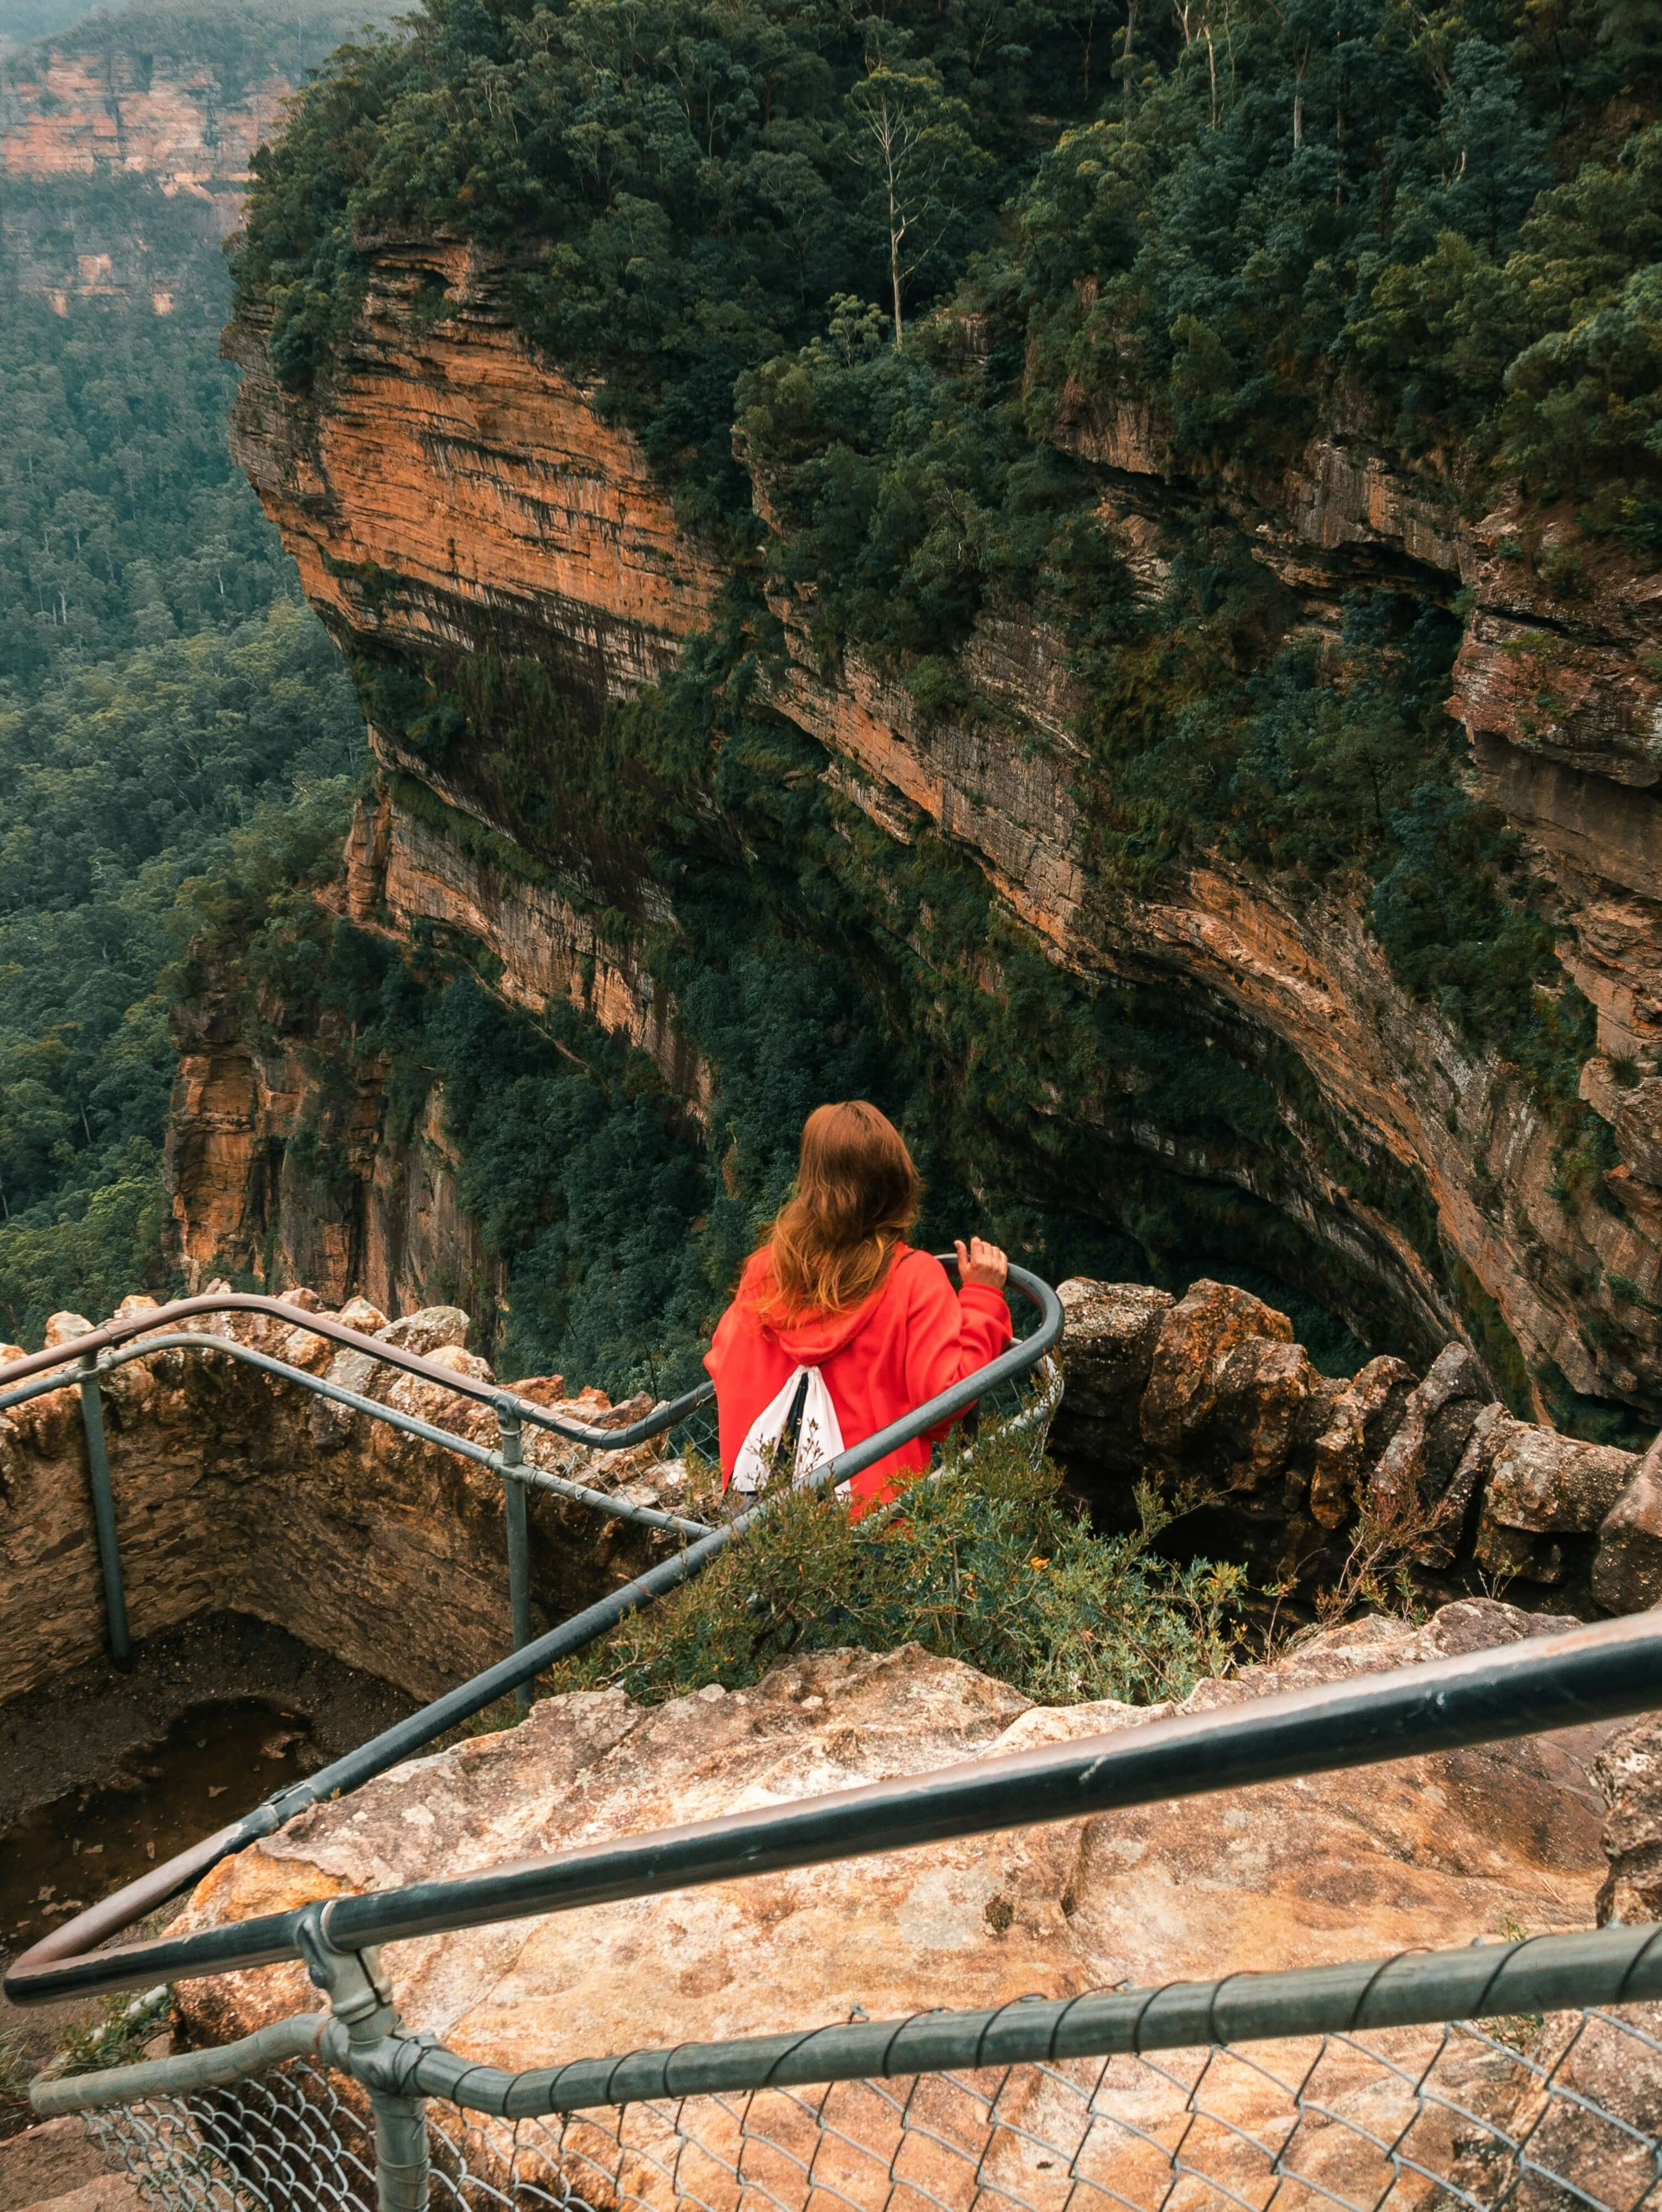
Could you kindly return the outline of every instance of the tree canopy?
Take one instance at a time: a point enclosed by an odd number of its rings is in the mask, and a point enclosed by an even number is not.
[[[149,301],[68,300],[62,315],[6,270],[0,327],[0,1335],[27,1340],[57,1307],[103,1312],[137,1286],[163,1287],[161,1146],[174,1072],[169,977],[200,917],[200,885],[253,870],[296,878],[337,854],[362,739],[351,684],[224,442],[233,374],[216,356],[227,288],[217,258],[190,227],[181,235],[187,276],[170,315],[152,313]],[[97,186],[101,221],[154,231],[171,209],[142,182],[114,179]],[[9,214],[22,202],[51,214],[51,194],[9,194]]]

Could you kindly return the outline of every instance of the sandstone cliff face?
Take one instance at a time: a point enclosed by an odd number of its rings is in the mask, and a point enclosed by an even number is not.
[[[320,1401],[295,1386],[211,1353],[168,1350],[113,1370],[103,1389],[117,1526],[132,1634],[139,1638],[214,1613],[247,1613],[426,1700],[510,1650],[501,1481],[475,1463]],[[78,1393],[66,1386],[0,1419],[0,1703],[50,1682],[105,1648],[104,1611],[89,1502]],[[226,1335],[470,1439],[495,1441],[494,1416],[475,1401],[332,1346],[303,1327],[306,1313],[327,1309],[314,1290],[292,1291],[293,1326],[261,1316],[212,1316],[196,1324],[205,1340]],[[648,1564],[661,1540],[640,1527],[535,1491],[529,1497],[533,1598],[545,1623],[562,1619]],[[531,1462],[603,1491],[627,1485],[639,1503],[673,1498],[678,1474],[651,1446],[607,1456],[528,1428],[524,1446]],[[353,1299],[338,1316],[351,1328],[380,1334],[474,1378],[490,1375],[485,1362],[463,1347],[470,1317],[455,1307],[429,1309],[392,1323],[367,1300]],[[538,1404],[563,1403],[565,1385],[555,1376],[514,1386]],[[59,1314],[48,1328],[48,1343],[69,1341],[90,1326],[79,1316]],[[593,1423],[608,1402],[592,1389],[574,1400],[572,1418]],[[152,1298],[126,1299],[121,1316],[152,1310]],[[17,1347],[0,1346],[0,1364],[20,1356]]]
[[[173,1255],[191,1291],[227,1269],[261,1288],[308,1285],[337,1306],[358,1292],[387,1313],[405,1314],[437,1297],[466,1300],[490,1331],[501,1290],[499,1269],[482,1251],[476,1227],[457,1198],[455,1156],[443,1132],[441,1086],[435,1086],[408,1133],[387,1130],[384,1062],[356,1055],[345,1034],[269,1002],[252,1023],[238,978],[210,973],[200,993],[174,1017],[179,1063],[172,1097]]]
[[[1533,1932],[1587,1924],[1603,1874],[1602,1802],[1586,1769],[1607,1729],[1401,1762],[1355,1776],[1320,1777],[452,1935],[393,1947],[387,1960],[404,2020],[472,2058],[517,2069],[697,2040],[1046,1996],[1459,1945],[1520,1925]],[[908,1648],[889,1655],[820,1653],[732,1695],[716,1687],[648,1710],[613,1692],[551,1698],[514,1731],[472,1742],[306,1814],[211,1874],[176,1926],[216,1926],[344,1891],[371,1890],[1051,1742],[1140,1726],[1170,1711],[1107,1704],[1043,1710],[970,1668]],[[1087,2172],[1130,2204],[1162,2202],[1179,2131],[1190,2191],[1202,2173],[1239,2193],[1286,2181],[1263,2147],[1293,2124],[1287,2082],[1305,2081],[1318,2051],[1281,2045],[1267,2071],[1243,2064],[1214,2069],[1197,2125],[1186,2057],[1151,2069],[1118,2061],[1097,2094],[1105,2125]],[[624,2119],[628,2195],[667,2205],[696,2163],[703,2199],[727,2208],[739,2191],[703,2149],[738,2151],[733,2126],[742,2114],[744,2172],[782,2203],[807,2202],[807,2166],[767,2153],[772,2141],[806,2157],[816,2145],[803,2096],[744,2100],[726,2124],[718,2100],[632,2108]],[[1198,1687],[1184,1710],[1199,1711],[1508,1641],[1545,1625],[1486,1601],[1446,1608],[1422,1629],[1375,1620],[1323,1637],[1281,1664]],[[975,2178],[946,2155],[965,2124],[921,2103],[900,2168],[938,2202],[1062,2203],[1072,2176],[1044,2170],[1061,2112],[1037,2072],[1005,2116],[1026,2132],[1001,2142]],[[1388,2077],[1354,2045],[1326,2060],[1291,2170],[1320,2176],[1348,2202],[1374,2201],[1391,2182],[1378,2146],[1397,2136]],[[191,2041],[216,2042],[315,2002],[298,1966],[180,1985],[180,2025]],[[1472,2108],[1503,2121],[1532,2094],[1527,2067],[1499,2066],[1480,2045],[1415,2142],[1422,2171],[1451,2172]],[[897,2173],[882,2100],[849,2087],[838,2108],[843,2197],[856,2204],[890,2199]],[[1381,2046],[1412,2080],[1436,2051],[1437,2031],[1399,2031]],[[1653,2094],[1649,2074],[1627,2081],[1632,2099]],[[594,2153],[599,2128],[569,2141]]]
[[[35,180],[96,174],[100,169],[144,176],[174,190],[204,194],[228,185],[239,194],[247,179],[253,149],[278,123],[280,106],[293,88],[288,78],[274,71],[228,94],[211,64],[110,52],[102,53],[52,43],[8,64],[0,89],[0,167],[9,177]]]
[[[1274,1152],[1221,1146],[1123,1098],[1056,1099],[1085,1203],[1102,1132],[1194,1179],[1236,1187],[1276,1206],[1306,1239],[1313,1286],[1373,1336],[1428,1359],[1453,1334],[1490,1364],[1510,1335],[1536,1382],[1553,1374],[1586,1396],[1662,1409],[1662,1349],[1650,1306],[1662,1273],[1662,1089],[1647,1079],[1662,1034],[1656,680],[1646,656],[1662,642],[1662,581],[1590,570],[1570,608],[1542,581],[1558,537],[1514,538],[1503,515],[1468,526],[1444,483],[1394,465],[1356,430],[1318,440],[1282,483],[1231,486],[1225,503],[1253,548],[1328,625],[1358,578],[1391,579],[1445,599],[1463,586],[1474,598],[1453,703],[1470,729],[1476,772],[1527,841],[1537,894],[1559,921],[1562,962],[1598,1009],[1599,1045],[1583,1095],[1611,1125],[1621,1164],[1566,1188],[1552,1133],[1510,1068],[1475,1051],[1394,981],[1352,890],[1338,883],[1304,904],[1240,870],[1196,868],[1160,900],[1127,906],[1095,884],[1077,800],[1072,688],[1061,642],[1020,622],[984,622],[963,660],[983,712],[926,721],[905,695],[853,658],[829,676],[807,653],[801,606],[778,605],[789,652],[771,701],[828,751],[827,782],[900,842],[928,827],[977,864],[1005,908],[1072,976],[1129,981],[1247,1069],[1275,1060],[1305,1071],[1320,1103],[1319,1131],[1282,1087],[1284,1135]],[[501,268],[460,246],[381,242],[359,330],[316,400],[284,395],[266,370],[257,327],[230,334],[245,375],[235,445],[328,623],[349,649],[417,664],[429,652],[530,653],[583,712],[659,676],[708,615],[721,575],[685,532],[629,438],[597,421],[580,389],[531,356],[507,325]],[[487,886],[401,823],[396,795],[383,805],[386,911],[400,927],[427,914],[513,947],[511,990],[569,990],[570,921],[506,876]],[[1158,573],[1169,467],[1157,424],[1133,408],[1069,421],[1067,439],[1100,473],[1105,509],[1136,568]],[[628,951],[617,955],[601,1010],[697,1097],[696,1060]],[[474,757],[436,769],[372,732],[384,762],[494,829],[522,834],[497,763]],[[665,920],[655,884],[635,882],[639,928]],[[200,1204],[188,1172],[179,1185],[186,1231]],[[537,768],[558,779],[557,744]]]
[[[266,995],[253,1018],[238,975],[212,971],[174,1017],[179,1061],[172,1092],[168,1162],[173,1198],[172,1252],[191,1291],[226,1269],[272,1290],[307,1283],[336,1304],[358,1292],[390,1313],[405,1313],[437,1297],[464,1301],[491,1334],[506,1284],[457,1192],[458,1158],[446,1133],[444,1087],[435,1081],[408,1132],[389,1127],[386,1061],[359,1054],[337,1023],[318,1021]],[[466,851],[382,792],[356,809],[341,895],[328,901],[362,931],[406,942],[419,925],[435,925],[491,962],[500,994],[535,1014],[563,1000],[649,1055],[673,1089],[701,1116],[710,1098],[711,1076],[665,994],[631,952],[552,887]]]
[[[403,647],[496,645],[548,656],[564,683],[595,702],[624,696],[667,672],[683,640],[700,625],[722,580],[716,565],[678,531],[666,496],[630,438],[598,421],[580,387],[535,361],[509,327],[500,295],[501,270],[469,247],[387,242],[377,251],[348,374],[333,384],[326,407],[300,407],[270,379],[258,331],[233,327],[228,343],[246,378],[232,444],[296,561],[307,596],[338,635]]]
[[[167,245],[145,237],[145,225],[120,221],[67,193],[59,203],[28,197],[27,187],[71,187],[112,178],[155,184],[175,207],[182,234],[215,243],[237,228],[254,148],[277,128],[293,82],[277,70],[265,69],[251,82],[228,85],[210,63],[82,44],[72,38],[27,50],[0,66],[0,174],[12,185],[0,231],[23,290],[45,293],[63,313],[70,295],[148,299],[155,313],[170,312],[184,270]]]

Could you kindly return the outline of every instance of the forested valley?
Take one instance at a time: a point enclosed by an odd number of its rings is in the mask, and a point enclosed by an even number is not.
[[[195,210],[137,176],[0,179],[6,241],[0,259],[0,1332],[33,1344],[48,1312],[65,1306],[101,1316],[130,1290],[169,1288],[161,1150],[174,1060],[168,1013],[203,896],[221,900],[240,872],[287,884],[337,850],[362,756],[362,722],[349,681],[225,441],[234,374],[217,357],[229,292],[222,256]],[[179,276],[162,313],[148,295],[49,298],[24,284],[17,242],[93,220],[103,235],[139,234]],[[234,70],[269,63],[275,16],[229,6],[128,10],[107,37]],[[283,11],[290,47],[298,21],[310,26],[318,58],[356,15],[307,6]],[[25,27],[58,28],[79,9],[29,14]]]

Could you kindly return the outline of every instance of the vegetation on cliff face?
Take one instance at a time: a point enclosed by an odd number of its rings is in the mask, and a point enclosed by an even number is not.
[[[524,257],[521,309],[527,332],[640,408],[659,457],[748,502],[724,464],[735,374],[782,356],[794,329],[817,330],[839,294],[889,302],[892,175],[914,301],[925,303],[996,236],[971,289],[1003,342],[1032,349],[1020,398],[1028,432],[1052,436],[1079,401],[1125,396],[1152,405],[1178,456],[1200,473],[1279,461],[1319,422],[1339,378],[1358,376],[1410,453],[1459,445],[1544,492],[1587,492],[1594,525],[1644,537],[1656,527],[1658,303],[1647,267],[1662,222],[1662,149],[1654,112],[1662,31],[1632,0],[1487,0],[1478,9],[1267,6],[1110,21],[1093,1],[967,0],[856,17],[823,8],[566,8],[539,0],[430,0],[404,39],[338,56],[262,168],[241,281],[274,308],[274,358],[298,381],[314,373],[354,283],[354,235],[390,222],[454,225]],[[911,126],[911,161],[885,167],[872,153],[871,114],[886,100]]]
[[[1061,975],[995,913],[983,882],[923,825],[902,850],[819,786],[819,760],[757,703],[756,677],[782,649],[762,586],[793,592],[827,672],[854,652],[904,684],[924,721],[986,717],[958,651],[986,615],[1038,616],[1062,635],[1086,696],[1076,789],[1105,903],[1148,896],[1182,865],[1217,854],[1302,901],[1345,891],[1361,904],[1405,988],[1513,1066],[1559,1130],[1566,1180],[1597,1178],[1602,1144],[1575,1097],[1592,1011],[1563,972],[1505,825],[1468,797],[1460,734],[1442,711],[1463,610],[1429,574],[1366,577],[1322,617],[1254,557],[1234,518],[1335,421],[1388,451],[1455,511],[1480,514],[1503,484],[1644,556],[1658,544],[1657,308],[1648,270],[1662,219],[1654,23],[1627,0],[1488,0],[1471,8],[1179,6],[1166,15],[983,0],[855,18],[816,6],[657,9],[527,0],[431,0],[405,34],[338,57],[263,163],[237,278],[242,305],[270,316],[270,360],[289,386],[320,393],[362,295],[364,240],[405,225],[479,238],[507,256],[521,329],[639,431],[686,516],[719,536],[740,580],[673,683],[591,729],[530,663],[446,655],[359,669],[376,718],[503,826],[511,843],[639,935],[638,884],[654,874],[680,926],[654,953],[731,1102],[757,1072],[721,1014],[736,1006],[733,940],[763,945],[785,991],[833,945],[858,948],[837,1018],[887,1041],[885,1077],[950,1194],[974,1193],[1032,1252],[1094,1237],[1105,1267],[1168,1277],[1200,1248],[1310,1279],[1276,1204],[1313,1163],[1376,1205],[1466,1307],[1482,1296],[1443,1249],[1426,1190],[1327,1115],[1296,1066],[1227,1062],[1201,1018]],[[1099,427],[1121,408],[1160,465],[1159,563],[1132,573],[1102,515]],[[1212,1167],[1198,1177],[1138,1158],[1125,1133],[1139,1110]],[[774,1186],[774,1164],[734,1144],[725,1179],[754,1219]],[[1102,1122],[1107,1192],[1091,1188],[1078,1124],[1084,1101]],[[907,123],[910,175],[883,168],[878,110]],[[1325,1283],[1355,1313],[1343,1253],[1327,1250]],[[550,732],[558,732],[559,806],[547,797]],[[538,1333],[564,1342],[557,1297]]]
[[[784,8],[764,0],[606,0],[577,8],[520,0],[435,0],[403,40],[345,51],[312,89],[281,143],[264,152],[239,283],[272,308],[271,361],[291,385],[308,385],[347,328],[361,292],[360,234],[392,226],[454,227],[505,248],[518,264],[517,309],[525,331],[569,368],[605,380],[601,399],[642,430],[648,454],[673,477],[689,515],[741,538],[752,534],[747,484],[730,452],[734,378],[811,337],[835,294],[869,289],[904,318],[934,301],[994,234],[1000,207],[1062,121],[1093,111],[1109,80],[1112,41],[1097,0],[957,0],[858,15],[815,1]]]

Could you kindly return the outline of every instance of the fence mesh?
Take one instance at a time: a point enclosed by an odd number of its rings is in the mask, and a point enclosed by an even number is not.
[[[509,2124],[430,2102],[434,2212],[1383,2212],[1383,2208],[1463,2206],[1473,2212],[1637,2212],[1662,2202],[1662,2006],[1301,2039],[644,2102]],[[223,2092],[120,2108],[88,2122],[154,2206],[228,2212],[259,2206],[303,2212],[374,2205],[374,2155],[362,2094],[299,2063]]]

